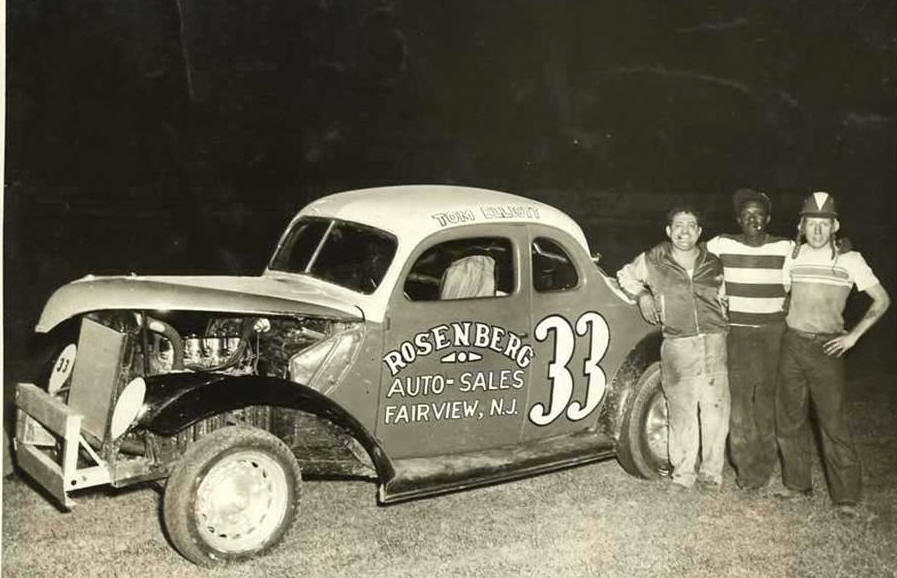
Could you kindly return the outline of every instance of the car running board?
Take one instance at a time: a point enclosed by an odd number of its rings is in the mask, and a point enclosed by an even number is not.
[[[378,500],[382,505],[463,490],[484,485],[502,482],[605,459],[614,455],[614,441],[605,434],[597,431],[585,431],[530,442],[475,452],[420,458],[409,458],[394,460],[395,476],[379,487]]]

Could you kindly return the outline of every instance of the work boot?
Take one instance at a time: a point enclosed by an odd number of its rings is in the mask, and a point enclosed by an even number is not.
[[[860,513],[857,505],[850,503],[842,503],[835,506],[838,516],[845,519],[855,519],[859,517]]]
[[[794,489],[786,486],[780,490],[773,493],[773,496],[781,500],[793,500],[812,497],[813,493],[812,488],[801,490]]]

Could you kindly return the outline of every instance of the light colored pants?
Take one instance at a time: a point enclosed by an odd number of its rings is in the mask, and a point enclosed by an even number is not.
[[[673,470],[672,481],[689,488],[694,484],[699,450],[701,455],[699,476],[706,481],[721,483],[730,414],[730,396],[727,367],[726,338],[725,333],[710,333],[691,337],[665,338],[661,348],[662,384],[669,411],[669,457]]]

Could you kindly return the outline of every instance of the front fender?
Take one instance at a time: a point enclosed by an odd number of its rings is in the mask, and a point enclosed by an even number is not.
[[[642,374],[651,364],[659,359],[662,336],[658,330],[644,337],[630,352],[614,376],[608,392],[608,397],[599,420],[600,427],[612,437],[615,441],[619,441],[621,424],[632,393],[632,386],[637,383]]]
[[[145,402],[147,408],[137,425],[157,435],[169,437],[202,420],[222,413],[250,406],[269,406],[296,409],[321,417],[343,428],[359,441],[370,456],[381,479],[388,480],[394,476],[394,469],[379,444],[363,424],[332,399],[304,385],[278,378],[252,375],[234,376],[212,373],[178,373],[146,377],[147,391]]]

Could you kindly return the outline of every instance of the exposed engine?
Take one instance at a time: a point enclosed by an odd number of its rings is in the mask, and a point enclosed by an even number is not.
[[[138,312],[96,312],[89,317],[123,333],[130,333],[135,344],[131,368],[133,374],[153,375],[184,371],[226,373],[232,375],[257,374],[287,378],[290,357],[342,330],[342,324],[315,318],[284,318],[220,316],[195,312],[152,312],[145,315]]]
[[[42,380],[43,387],[52,395],[85,416],[85,438],[110,464],[145,458],[151,463],[148,478],[161,476],[192,443],[218,428],[236,424],[249,425],[276,433],[304,456],[317,456],[317,462],[299,458],[308,471],[340,472],[361,475],[372,472],[368,457],[355,441],[325,420],[294,409],[252,406],[227,411],[198,421],[171,437],[157,436],[142,428],[129,428],[141,411],[142,396],[136,401],[123,401],[134,382],[153,376],[184,373],[212,373],[233,376],[265,376],[295,381],[324,393],[337,386],[361,343],[364,324],[309,317],[243,316],[191,311],[101,311],[87,314],[77,328],[77,337],[67,330],[63,342],[56,341],[55,353]],[[125,416],[120,429],[115,426],[118,414]]]
[[[261,335],[271,330],[271,322],[262,318],[238,318],[210,319],[202,333],[191,332],[183,334],[170,323],[158,318],[148,317],[146,326],[150,333],[145,342],[148,364],[146,371],[148,375],[178,371],[191,371],[224,372],[237,375],[258,373],[258,366]]]

